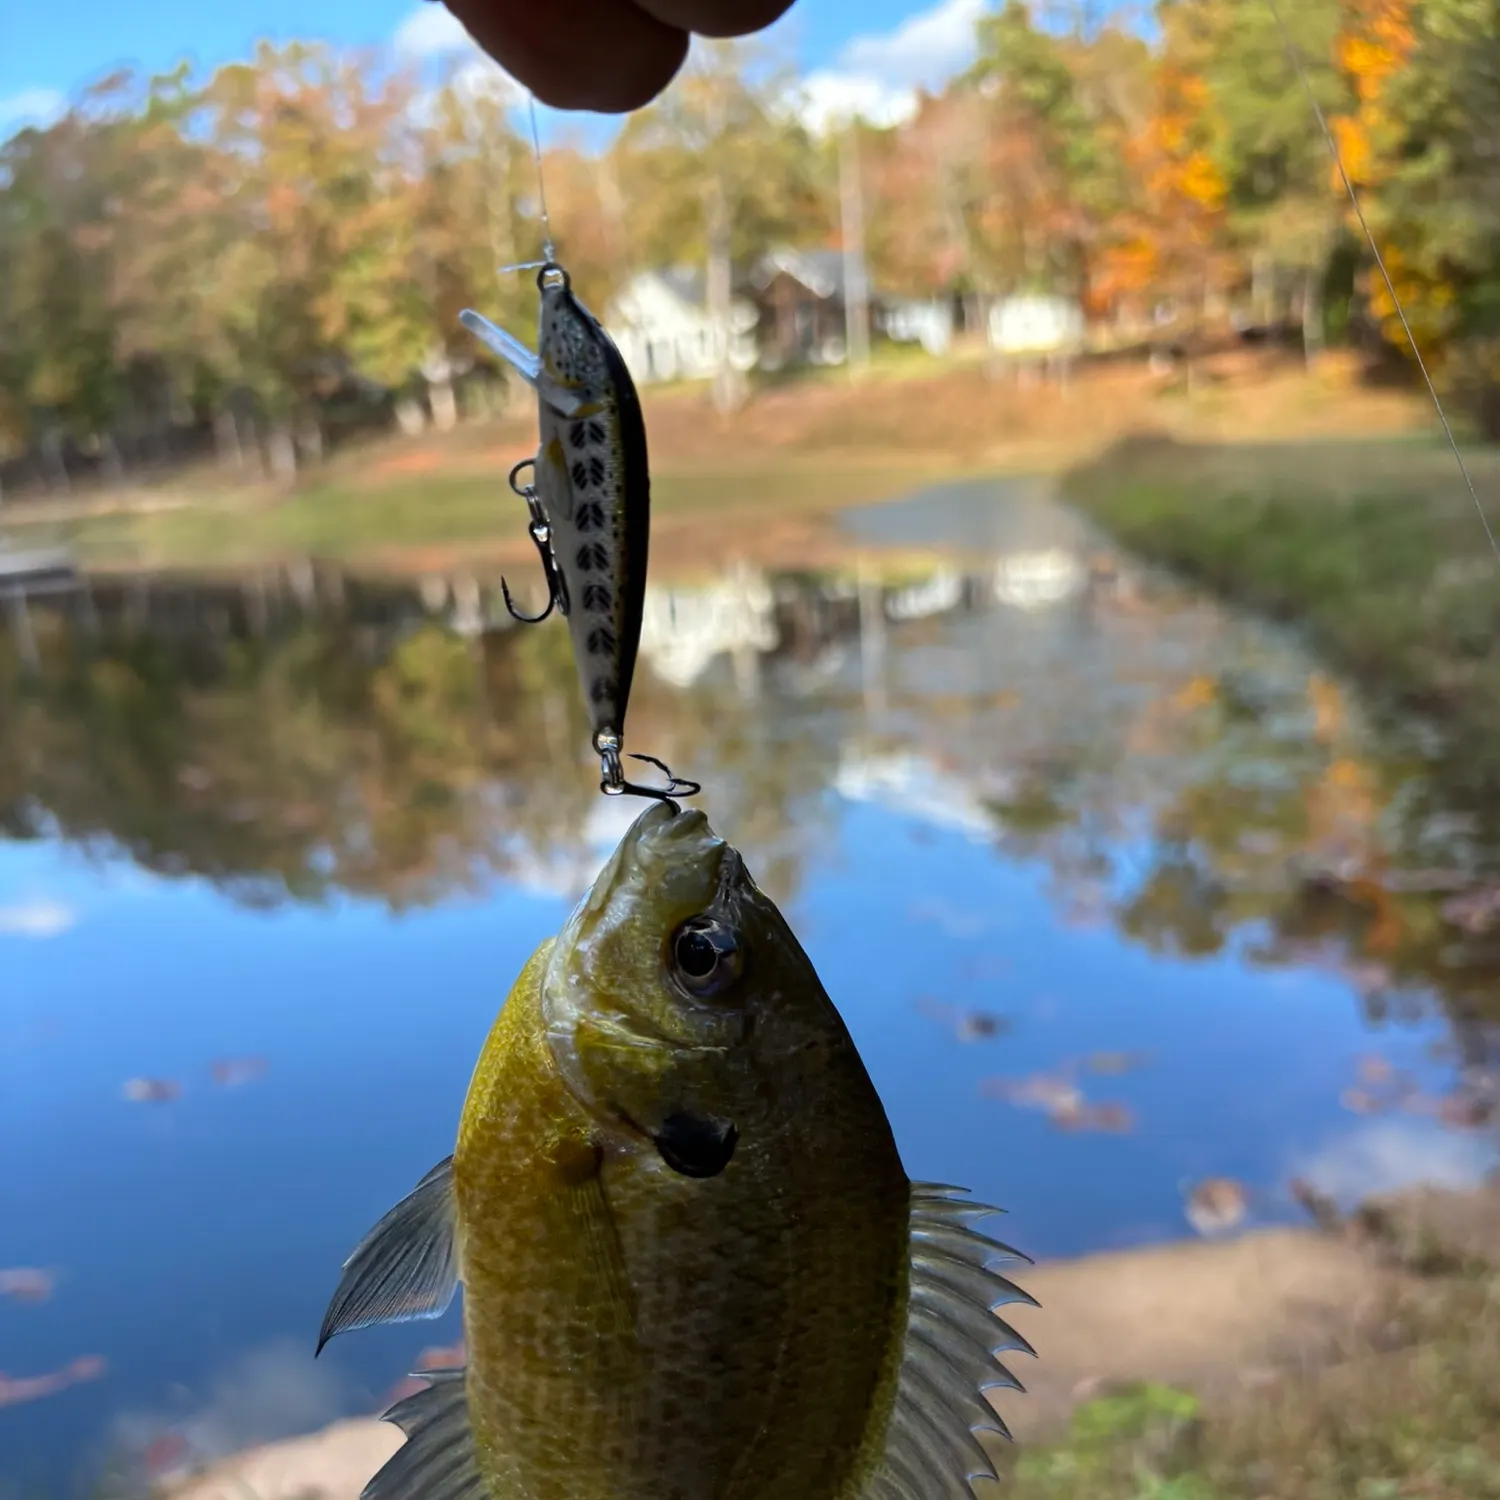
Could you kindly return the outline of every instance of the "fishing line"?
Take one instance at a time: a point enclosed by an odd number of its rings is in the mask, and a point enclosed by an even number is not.
[[[539,136],[535,95],[528,93],[529,116],[539,196],[539,205],[543,231],[543,251],[546,263],[554,262],[555,248],[551,233]]]
[[[1337,142],[1315,93],[1302,56],[1285,23],[1278,0],[1266,0],[1288,56],[1305,92],[1332,159],[1397,314],[1401,326],[1430,395],[1449,446],[1452,451],[1494,556],[1500,562],[1500,544],[1492,527],[1413,332],[1377,242],[1367,221],[1355,187],[1345,167]]]

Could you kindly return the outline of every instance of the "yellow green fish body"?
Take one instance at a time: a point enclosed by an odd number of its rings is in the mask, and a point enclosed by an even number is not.
[[[1006,1251],[971,1228],[986,1212],[956,1191],[908,1184],[883,1109],[842,1022],[787,924],[699,813],[658,802],[638,819],[562,932],[530,959],[492,1029],[470,1084],[454,1155],[388,1215],[351,1257],[323,1333],[442,1311],[462,1279],[468,1366],[392,1409],[410,1440],[366,1491],[372,1500],[927,1500],[968,1497],[970,1477],[990,1470],[972,1430],[999,1426],[982,1391],[1015,1384],[994,1355],[1026,1345],[992,1311],[1025,1295],[988,1267]]]

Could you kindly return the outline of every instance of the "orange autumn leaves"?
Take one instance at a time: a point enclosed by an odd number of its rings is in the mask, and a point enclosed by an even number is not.
[[[1342,26],[1334,45],[1334,59],[1354,98],[1353,108],[1330,119],[1344,172],[1359,193],[1372,196],[1388,178],[1388,165],[1400,127],[1388,99],[1391,82],[1409,65],[1417,40],[1412,15],[1412,0],[1342,0]],[[1453,286],[1418,267],[1399,233],[1381,229],[1377,213],[1374,231],[1391,284],[1372,266],[1365,275],[1365,290],[1371,311],[1389,342],[1405,351],[1406,343],[1400,313],[1404,309],[1420,344],[1437,347],[1450,329],[1456,296]],[[1346,190],[1337,166],[1330,163],[1330,191],[1342,197]],[[1362,234],[1351,206],[1346,217],[1351,228]]]
[[[1168,57],[1157,64],[1151,112],[1122,145],[1126,162],[1139,187],[1139,206],[1099,256],[1089,288],[1091,311],[1100,316],[1123,302],[1138,299],[1149,290],[1199,293],[1221,268],[1215,252],[1223,237],[1227,181],[1211,155],[1212,101],[1205,81]]]

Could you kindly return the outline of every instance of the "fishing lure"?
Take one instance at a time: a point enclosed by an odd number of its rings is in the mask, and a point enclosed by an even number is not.
[[[695,795],[700,785],[677,777],[654,756],[632,756],[656,766],[670,779],[667,788],[640,786],[626,780],[622,763],[624,724],[640,641],[649,544],[650,484],[645,428],[637,390],[621,355],[603,327],[574,294],[567,271],[549,256],[537,269],[540,298],[538,352],[471,309],[461,312],[461,323],[532,386],[538,398],[539,446],[535,457],[518,463],[510,474],[510,487],[526,501],[530,515],[528,530],[540,557],[548,592],[547,606],[536,615],[521,614],[502,580],[507,609],[522,623],[539,623],[556,611],[568,619],[576,666],[591,721],[593,748],[601,756],[602,792],[665,798]]]

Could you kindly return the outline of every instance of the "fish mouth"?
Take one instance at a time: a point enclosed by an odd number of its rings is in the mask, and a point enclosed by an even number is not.
[[[695,873],[700,880],[706,866],[714,866],[714,875],[720,877],[728,845],[712,831],[704,811],[663,800],[653,802],[632,822],[576,914],[590,924],[604,914],[622,894],[644,900],[680,884]]]

